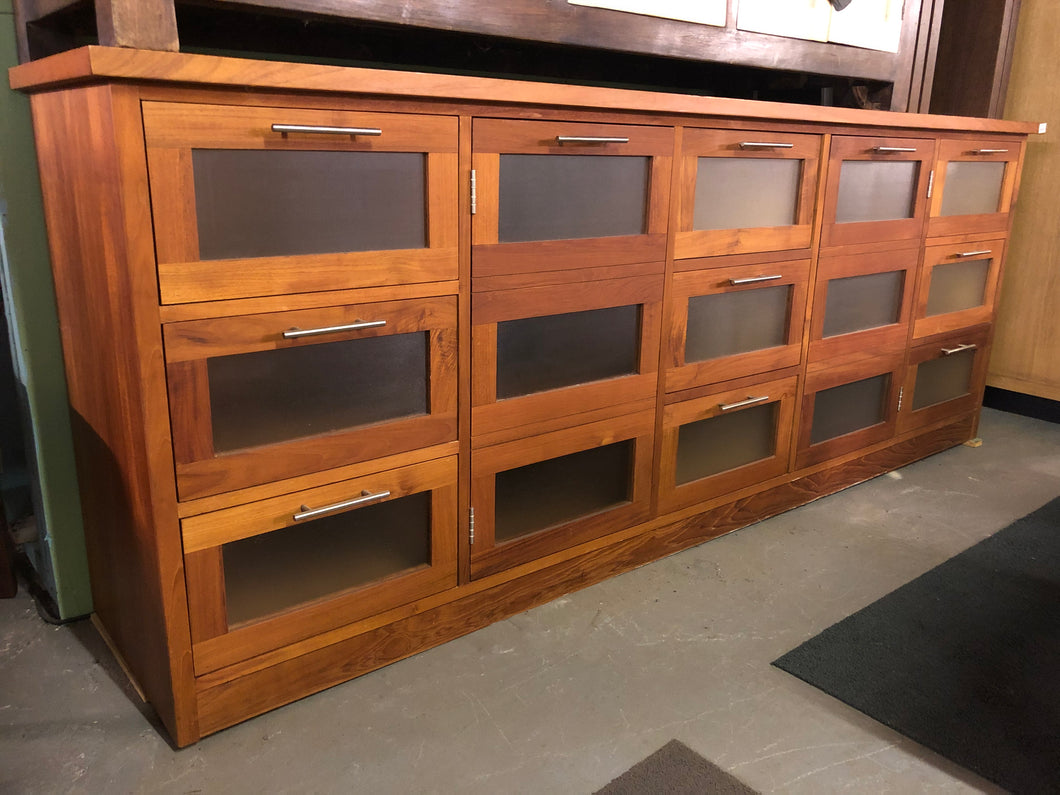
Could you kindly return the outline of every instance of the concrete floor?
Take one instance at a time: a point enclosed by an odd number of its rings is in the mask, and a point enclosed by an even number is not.
[[[148,709],[138,704],[87,621],[59,628],[44,624],[26,596],[0,602],[0,793],[183,793],[304,792],[427,793],[591,793],[675,737],[762,793],[827,793],[996,792],[995,787],[769,664],[782,653],[1060,494],[1060,426],[985,409],[979,448],[959,447],[828,498],[634,571],[220,733],[178,753],[159,734]]]

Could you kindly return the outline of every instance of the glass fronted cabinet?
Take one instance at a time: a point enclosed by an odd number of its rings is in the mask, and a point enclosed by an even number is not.
[[[181,520],[195,669],[201,674],[409,602],[456,585],[457,464],[454,455],[190,517]]]
[[[143,111],[161,300],[166,304],[450,280],[458,278],[457,118],[391,113],[144,102]]]
[[[933,237],[970,232],[1008,232],[1009,216],[1017,187],[1019,168],[1024,144],[1017,140],[994,139],[990,140],[949,140],[941,140],[935,170],[928,228],[928,237]]]
[[[672,305],[665,352],[666,390],[670,392],[796,365],[800,362],[810,266],[808,259],[678,272],[673,277]],[[689,260],[681,263],[682,267],[690,267],[702,260]]]
[[[800,412],[796,459],[796,468],[801,469],[891,438],[895,434],[900,391],[903,381],[904,352],[865,359],[848,364],[809,373],[806,378]]]
[[[816,197],[822,137],[817,135],[687,128],[683,130],[680,165],[680,190],[675,255],[677,259],[768,251],[809,249],[814,207]]]
[[[474,532],[471,548],[472,578],[488,575],[647,520],[650,510],[655,412],[650,409],[476,450],[472,463],[472,506],[474,510]]]
[[[202,497],[457,439],[456,297],[440,297],[245,315],[172,323],[163,328],[178,490],[181,500]]]
[[[927,246],[920,275],[914,318],[914,339],[986,322],[992,321],[1006,242],[1002,239]]]
[[[532,433],[535,424],[615,405],[655,400],[661,318],[662,280],[659,276],[643,275],[626,278],[530,287],[473,294],[472,366],[472,430],[475,446],[496,443],[504,438]]]
[[[919,253],[917,249],[907,248],[883,253],[844,255],[820,258],[817,273],[810,330],[809,362],[815,362],[865,351],[882,352],[904,349],[907,341]]]
[[[475,119],[473,127],[474,208],[472,269],[475,277],[663,261],[665,256],[669,185],[673,156],[673,128],[664,127],[568,122]]]
[[[740,388],[714,392],[666,405],[663,415],[658,503],[660,512],[670,511],[733,492],[783,474],[788,470],[797,387],[797,377],[763,381]]]
[[[828,247],[862,243],[911,240],[921,236],[927,216],[929,180],[935,152],[935,140],[921,139],[836,136],[831,140],[825,189],[822,247]]]
[[[899,416],[899,432],[914,429],[977,409],[982,399],[989,356],[989,326],[978,326],[947,335],[937,336],[916,346],[911,350],[903,388],[902,407]]]

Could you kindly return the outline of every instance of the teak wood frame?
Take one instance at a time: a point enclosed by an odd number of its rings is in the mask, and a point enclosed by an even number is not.
[[[442,211],[455,220],[457,272],[410,284],[303,281],[297,267],[289,272],[288,293],[256,292],[252,297],[192,293],[177,304],[160,296],[155,245],[158,229],[147,199],[154,179],[144,144],[144,102],[227,106],[235,113],[259,107],[347,112],[428,114],[456,118],[455,185],[470,187],[473,118],[486,117],[584,124],[599,123],[670,128],[678,152],[685,127],[792,132],[819,136],[827,148],[835,135],[930,140],[929,163],[937,140],[981,140],[1000,135],[1019,142],[1036,128],[1028,124],[800,107],[576,87],[90,48],[16,68],[11,83],[31,92],[76,439],[97,617],[179,745],[629,568],[780,512],[966,440],[975,433],[981,384],[976,375],[967,400],[903,430],[898,405],[889,394],[883,424],[810,446],[813,395],[828,386],[886,373],[894,392],[911,377],[908,347],[884,356],[860,348],[807,366],[816,273],[829,189],[819,190],[809,250],[810,271],[799,361],[783,368],[666,393],[666,368],[655,365],[656,391],[620,402],[598,401],[575,416],[539,417],[517,438],[505,428],[472,451],[473,303],[493,291],[532,288],[542,282],[523,267],[474,278],[470,193],[459,188]],[[386,450],[370,461],[330,462],[321,470],[276,473],[277,479],[179,501],[164,332],[192,322],[426,298],[456,299],[457,437],[408,450]],[[435,508],[448,516],[435,534],[439,555],[424,575],[376,584],[251,625],[224,628],[218,601],[202,598],[218,591],[217,543],[268,524],[266,507],[302,492],[331,496],[387,472],[402,472],[406,490],[433,488]],[[467,508],[490,489],[483,476],[502,467],[619,439],[638,439],[632,503],[621,520],[603,513],[563,530],[527,538],[507,559],[472,555]],[[688,503],[668,497],[656,473],[672,447],[673,423],[701,397],[707,408],[765,383],[778,384],[792,416],[777,442],[780,462],[792,438],[787,465],[726,479],[723,493],[705,489]],[[698,269],[674,258],[674,221],[662,227],[664,259],[615,264],[596,262],[546,272],[545,285],[655,275],[663,289],[660,329],[673,329],[673,273]],[[719,255],[695,264],[706,270],[807,259],[807,249]],[[891,243],[839,244],[832,240],[831,256],[887,251]],[[974,231],[933,241],[939,245],[991,239]],[[905,249],[924,246],[923,223]],[[670,199],[682,189],[671,180]]]

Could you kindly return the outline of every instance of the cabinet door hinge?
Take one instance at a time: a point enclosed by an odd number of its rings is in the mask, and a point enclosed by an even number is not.
[[[476,170],[472,169],[470,173],[470,211],[473,216],[477,211],[477,177]]]
[[[929,175],[929,179],[927,191],[927,197],[928,199],[932,198],[934,181],[935,177],[935,171],[932,169]]]
[[[469,507],[469,543],[473,545],[475,541],[475,511],[474,507]]]
[[[900,387],[898,399],[898,403],[897,412],[901,412],[903,400],[904,392],[904,386]]]

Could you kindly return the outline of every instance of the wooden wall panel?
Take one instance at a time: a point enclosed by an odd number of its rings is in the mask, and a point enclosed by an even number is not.
[[[1047,133],[1029,138],[1021,184],[1018,192],[1014,226],[1005,263],[996,335],[987,382],[991,386],[1060,401],[1060,224],[1060,195],[1056,187],[1060,182],[1060,124],[1053,120]],[[1060,63],[1055,56],[1055,46],[1060,37],[1060,5],[1053,0],[1024,0],[1005,116],[1057,120],[1060,116]]]

